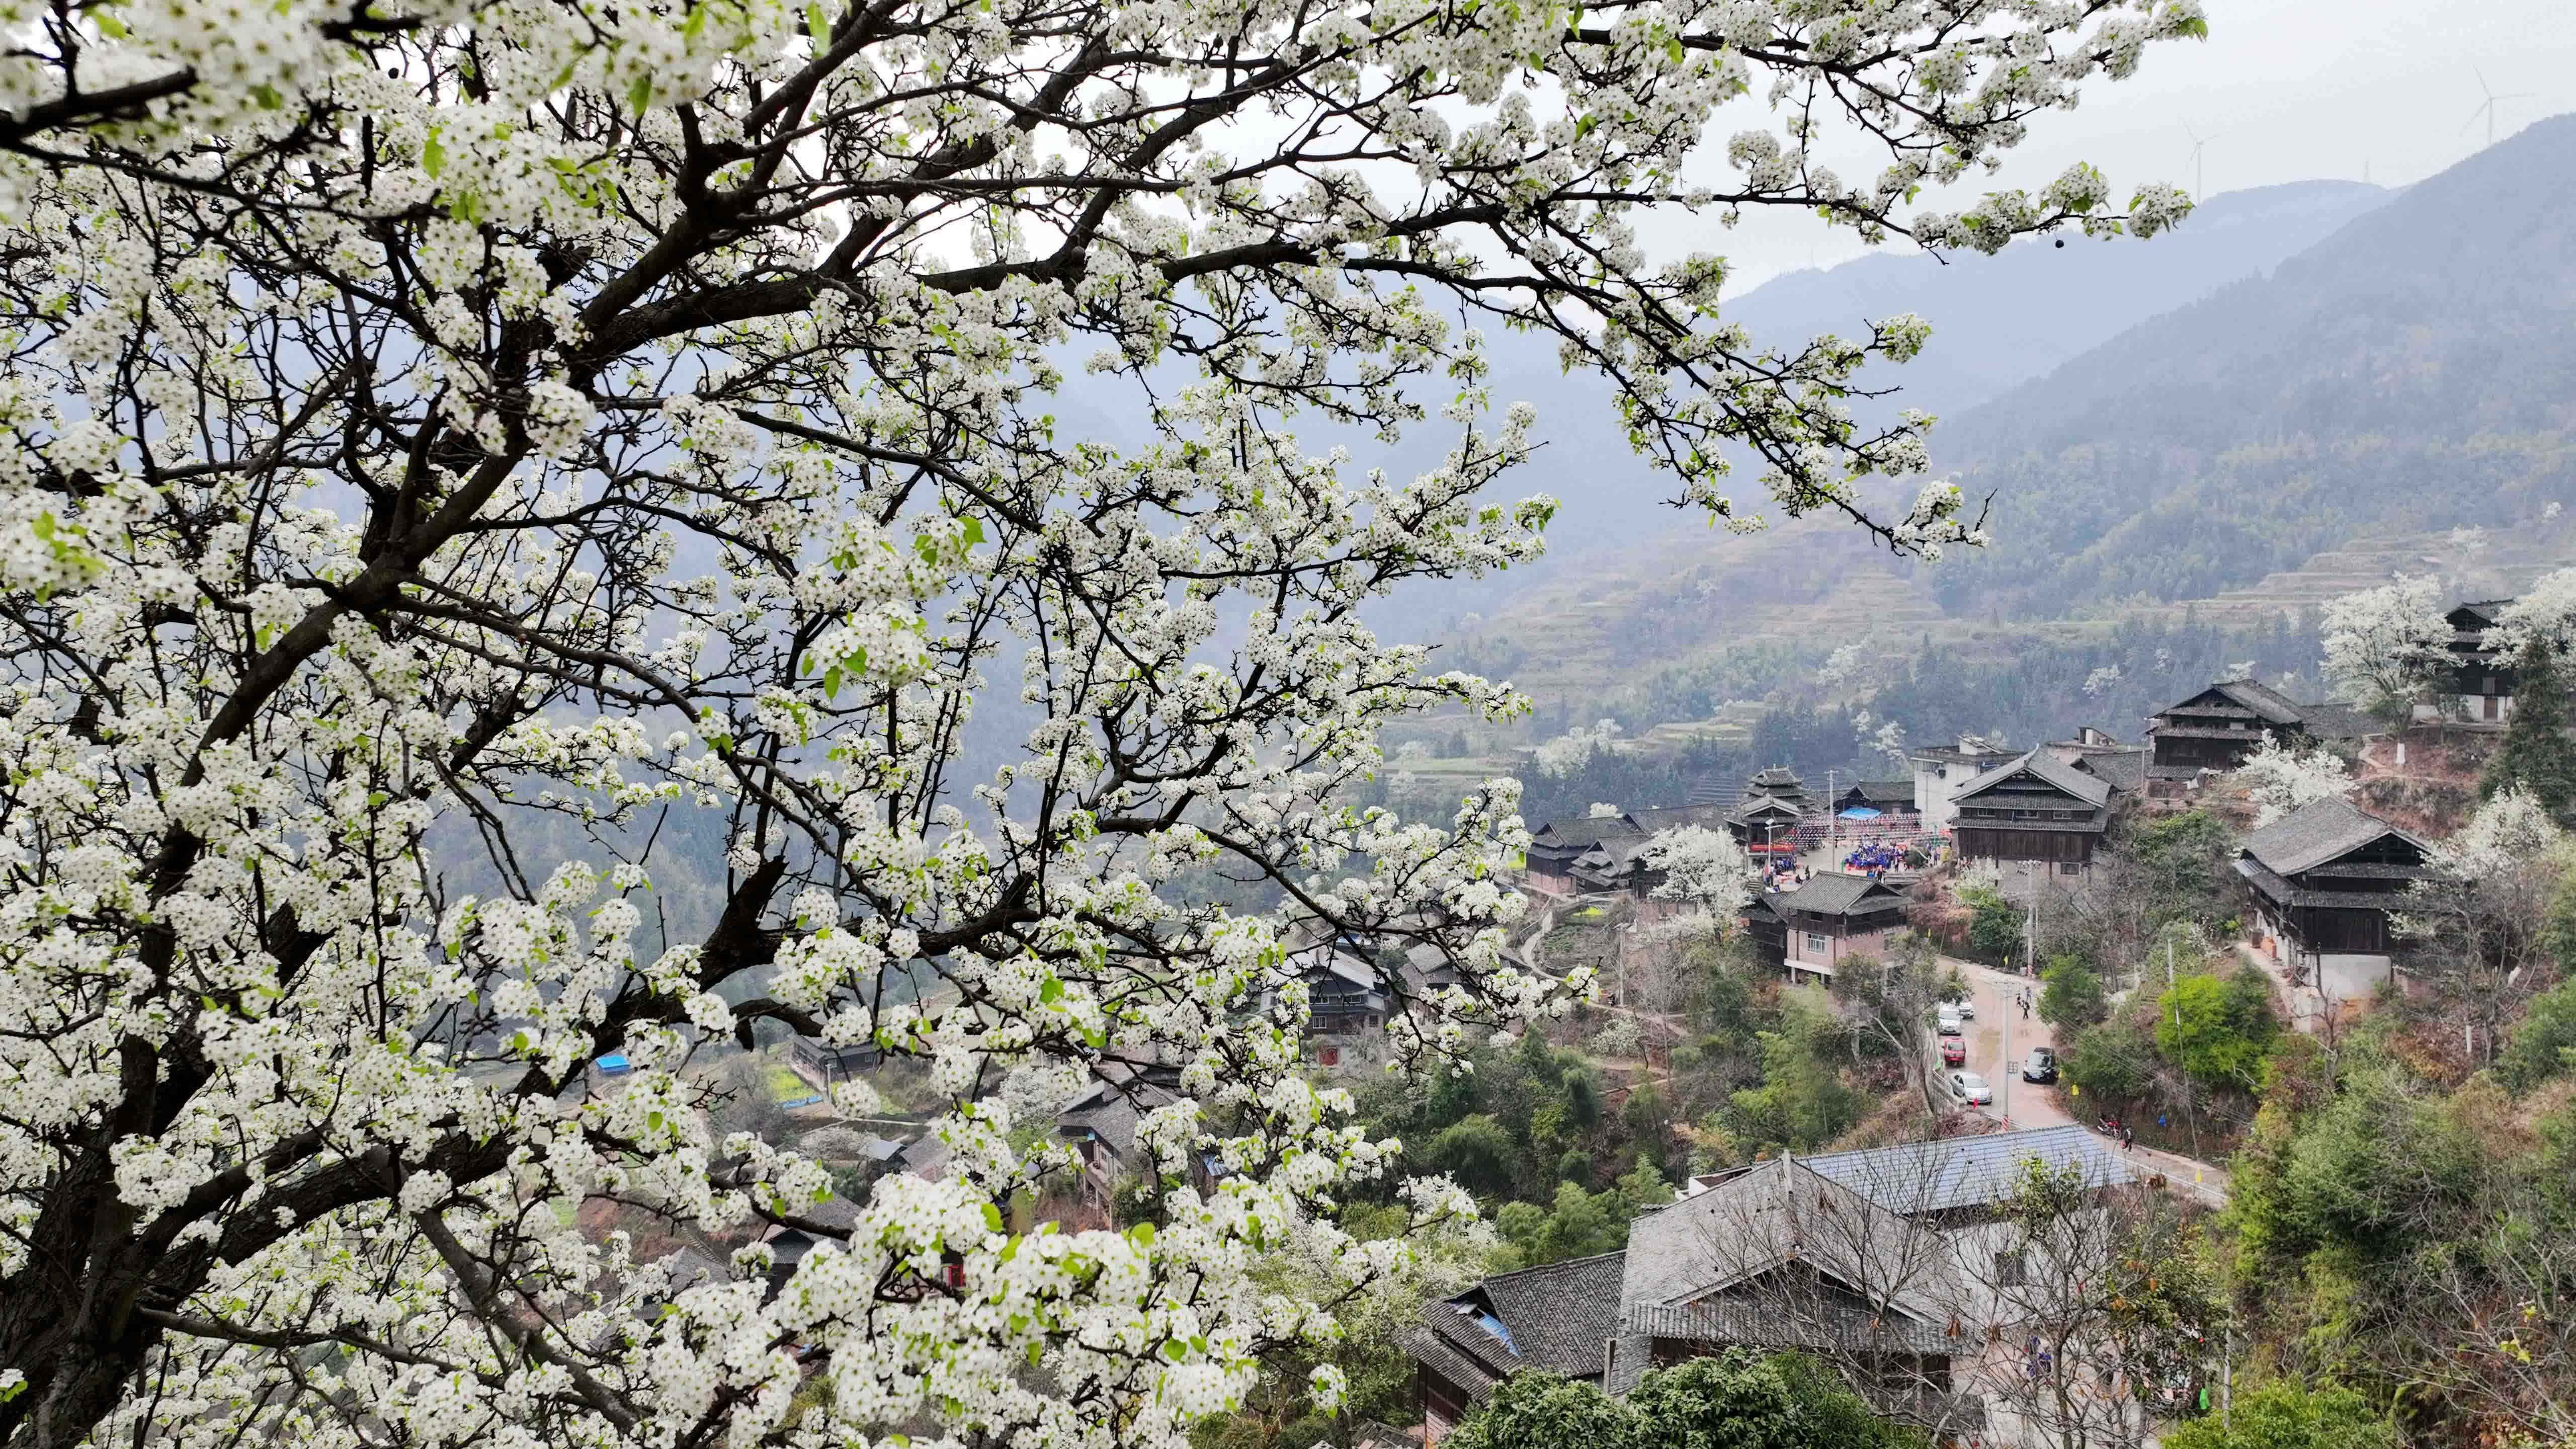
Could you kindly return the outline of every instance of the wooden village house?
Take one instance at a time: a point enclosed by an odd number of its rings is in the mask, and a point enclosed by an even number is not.
[[[2234,869],[2248,892],[2257,950],[2292,970],[2293,979],[2314,982],[2331,997],[2357,995],[2391,970],[2391,912],[2401,909],[2408,884],[2427,875],[2425,842],[2337,796],[2309,803],[2243,838]]]
[[[882,1053],[874,1043],[836,1044],[819,1037],[799,1034],[790,1043],[788,1056],[790,1068],[820,1091],[827,1092],[837,1082],[862,1076],[874,1070],[882,1061]]]
[[[2271,734],[2287,745],[2358,739],[2375,728],[2366,715],[2341,703],[2298,704],[2254,679],[2222,680],[2156,713],[2149,723],[2147,772],[2151,795],[2170,799],[2188,791],[2203,773],[2222,773],[2237,768]]]
[[[1725,821],[1725,813],[1714,806],[1683,806],[1631,810],[1574,821],[1551,821],[1534,834],[1524,860],[1528,885],[1561,896],[1617,892],[1654,905],[1652,892],[1665,878],[1639,857],[1646,844],[1658,834],[1688,825],[1716,829]]]
[[[1903,895],[1883,882],[1864,876],[1827,871],[1789,889],[1757,892],[1746,909],[1746,927],[1764,961],[1786,970],[1788,981],[1831,981],[1843,959],[1861,953],[1880,954],[1893,934],[1904,926]]]
[[[2049,876],[2076,877],[2089,869],[2109,830],[2119,793],[2108,779],[2054,757],[2043,748],[2030,751],[1990,770],[1962,787],[1955,800],[1955,845],[1961,858],[1993,865],[2003,872],[2008,889],[2033,890]]]
[[[1308,1034],[1319,1037],[1344,1036],[1382,1029],[1389,1015],[1396,1009],[1373,960],[1350,943],[1337,941],[1309,946],[1290,955],[1289,964],[1306,990],[1309,1010]]]
[[[2515,681],[2513,661],[2503,658],[2489,637],[2513,599],[2467,601],[2450,610],[2445,617],[2453,632],[2447,647],[2453,663],[2437,687],[2437,699],[2416,711],[2421,718],[2449,720],[2476,728],[2500,729],[2511,716]]]
[[[1962,1315],[1994,1316],[1958,1265],[1989,1249],[1994,1205],[2010,1193],[2030,1162],[2078,1173],[2099,1192],[2118,1191],[2138,1181],[2127,1163],[2084,1129],[2070,1125],[1808,1157],[1782,1157],[1698,1180],[1680,1200],[1636,1217],[1625,1250],[1494,1276],[1464,1292],[1427,1303],[1402,1340],[1414,1362],[1424,1446],[1435,1446],[1513,1374],[1534,1368],[1587,1382],[1624,1398],[1650,1369],[1739,1347],[1823,1352],[1880,1411],[1927,1428],[1972,1429],[1984,1424],[1983,1406],[1956,1384],[1954,1369],[1998,1349]]]
[[[1774,765],[1750,777],[1721,817],[1723,826],[1747,852],[1757,858],[1794,856],[1798,848],[1800,826],[1819,809],[1799,776],[1785,766]]]
[[[1918,812],[1915,797],[1915,782],[1909,778],[1900,780],[1859,781],[1844,789],[1832,799],[1828,808],[1837,817],[1852,811],[1873,811],[1892,826],[1900,823],[1910,829]]]

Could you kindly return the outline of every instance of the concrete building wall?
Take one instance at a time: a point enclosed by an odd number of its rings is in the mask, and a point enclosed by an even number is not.
[[[1830,978],[1844,959],[1857,954],[1883,955],[1894,930],[1871,931],[1840,937],[1805,930],[1793,925],[1789,932],[1786,965],[1792,974],[1803,973]]]

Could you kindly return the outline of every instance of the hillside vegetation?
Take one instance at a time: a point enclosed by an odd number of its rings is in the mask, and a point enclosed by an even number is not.
[[[2396,570],[2438,573],[2462,596],[2509,592],[2576,555],[2576,462],[2568,429],[2576,359],[2576,116],[2549,120],[2345,222],[2269,269],[2167,301],[2168,310],[1947,421],[1935,432],[1935,459],[1992,502],[1993,545],[1928,565],[1892,558],[1819,521],[1740,539],[1667,512],[1607,548],[1582,549],[1586,515],[1627,519],[1632,482],[1590,476],[1544,453],[1535,472],[1568,501],[1572,549],[1542,574],[1517,578],[1451,631],[1464,662],[1507,675],[1539,696],[1596,699],[1653,726],[1703,693],[1720,701],[1798,691],[1837,646],[1858,641],[1873,656],[1937,649],[1973,657],[2078,648],[2124,614],[2182,612],[2235,629],[2301,628],[2298,609]],[[1791,333],[1800,297],[1818,309],[1804,330],[1828,330],[1879,295],[1868,280],[1896,262],[1878,259],[1761,288],[1737,305],[1772,332]],[[2053,320],[2056,291],[2032,284],[2018,293],[2025,316]],[[2097,713],[2096,699],[2058,694],[2044,703],[2059,719]],[[2135,268],[2160,243],[2101,254],[2086,264]],[[1706,683],[1659,698],[1657,675]],[[1926,387],[1976,390],[1929,369]]]

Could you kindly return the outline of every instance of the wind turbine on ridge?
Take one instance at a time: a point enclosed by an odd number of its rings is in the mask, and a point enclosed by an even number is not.
[[[2498,102],[2513,99],[2530,98],[2534,93],[2494,93],[2483,78],[2482,71],[2472,68],[2485,98],[2481,106],[2474,110],[2462,127],[2463,132],[2483,117],[2486,123],[2486,144],[2491,147],[2494,143],[2495,111]]]
[[[2226,132],[2213,133],[2205,138],[2186,123],[2185,130],[2192,138],[2193,143],[2187,162],[2194,170],[2195,182],[2192,199],[2196,205],[2205,199],[2205,173],[2204,152],[2208,142],[2222,137]]]

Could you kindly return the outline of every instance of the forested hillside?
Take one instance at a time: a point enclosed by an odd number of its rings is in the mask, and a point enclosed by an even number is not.
[[[1985,555],[1939,572],[1934,592],[1947,606],[2050,616],[2138,599],[2176,599],[2217,592],[2359,535],[2454,526],[2512,527],[2576,496],[2569,432],[2576,364],[2576,116],[2539,124],[2366,214],[2258,281],[2245,281],[2135,329],[1944,428],[1942,457],[1966,465],[1971,488],[1994,493],[1997,542]]]
[[[2214,203],[2191,224],[2245,244],[2247,266],[2230,282],[2203,265],[2175,238],[2083,252],[2089,291],[2170,308],[1936,428],[1933,456],[1991,505],[1992,545],[1929,564],[1886,557],[1844,532],[1794,522],[1748,540],[1666,512],[1612,548],[1570,549],[1544,576],[1524,577],[1450,630],[1462,662],[1515,679],[1542,701],[1583,698],[1640,726],[1703,717],[1727,700],[1854,699],[1897,679],[1962,700],[1926,713],[1994,715],[2018,736],[2098,718],[2120,725],[2161,701],[2111,624],[2143,610],[2180,621],[2187,601],[2227,598],[2200,616],[2232,633],[2306,629],[2299,608],[2397,569],[2438,575],[2467,591],[2509,591],[2533,572],[2567,561],[2576,479],[2568,403],[2576,392],[2576,116],[2545,122],[2379,205],[2368,192],[2292,188]],[[1937,343],[1906,395],[1971,394],[2023,330],[2057,327],[2066,289],[2048,282],[2053,248],[1919,276],[1892,257],[1780,280],[1736,302],[1734,315],[1774,338],[1830,329],[1900,305],[1910,282],[1960,370],[1944,373]],[[1581,475],[1548,477],[1576,521],[1624,496]],[[2313,659],[2221,650],[2227,663],[2257,658],[2268,676],[2309,669]],[[2266,588],[2267,576],[2306,566],[2326,588]],[[2258,271],[2303,222],[2328,233]],[[1995,702],[2004,675],[2048,692]],[[1870,669],[1822,671],[1848,645]],[[2196,276],[2216,290],[2184,296]]]

